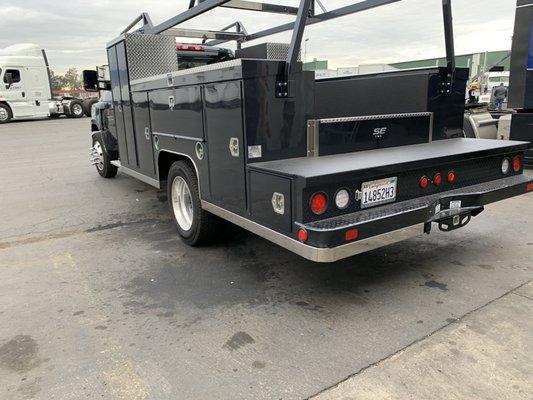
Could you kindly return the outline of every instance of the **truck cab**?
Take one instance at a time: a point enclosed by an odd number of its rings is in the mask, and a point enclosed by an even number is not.
[[[14,119],[21,119],[65,116],[76,118],[83,117],[83,109],[82,102],[75,98],[67,98],[53,99],[52,94],[48,63],[45,51],[34,44],[17,44],[0,50],[0,123],[6,123]]]
[[[0,51],[0,105],[4,105],[0,110],[0,123],[12,119],[35,117],[45,117],[49,115],[49,105],[48,101],[51,97],[51,92],[45,53],[35,45],[27,44],[22,44],[9,47]]]

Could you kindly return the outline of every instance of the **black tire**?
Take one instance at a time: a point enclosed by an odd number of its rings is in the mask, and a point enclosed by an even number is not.
[[[12,114],[11,110],[7,105],[1,104],[0,105],[0,124],[9,123],[12,118]]]
[[[84,116],[83,105],[81,101],[77,100],[72,100],[70,103],[69,108],[69,112],[68,117],[71,118],[81,118]]]
[[[98,98],[92,97],[93,98],[84,99],[82,105],[83,105],[83,109],[85,116],[90,117],[91,117],[91,109],[92,105],[98,102]]]
[[[191,246],[199,246],[211,243],[222,227],[222,220],[210,213],[202,209],[200,200],[198,184],[196,173],[188,161],[178,161],[173,163],[170,168],[167,180],[167,194],[170,211],[172,215],[179,234],[183,242]],[[173,183],[180,176],[187,185],[190,192],[193,212],[192,223],[189,229],[185,230],[178,221],[173,205],[173,195],[172,191]]]
[[[118,169],[115,165],[111,164],[111,160],[108,153],[106,151],[101,136],[98,134],[93,137],[93,152],[98,152],[98,149],[101,149],[101,158],[102,162],[95,164],[96,169],[100,176],[104,178],[112,178],[117,175]]]

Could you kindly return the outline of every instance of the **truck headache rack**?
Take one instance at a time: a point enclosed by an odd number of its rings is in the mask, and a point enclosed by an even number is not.
[[[328,11],[319,0],[300,0],[299,7],[288,6],[243,0],[190,0],[189,9],[182,13],[154,26],[147,13],[143,13],[132,22],[122,33],[129,32],[139,21],[144,24],[137,32],[148,34],[157,34],[177,37],[196,38],[202,38],[205,44],[215,46],[230,41],[236,41],[239,49],[243,43],[286,31],[293,31],[286,60],[284,76],[277,84],[279,89],[278,97],[291,97],[290,75],[298,59],[305,26],[315,24],[397,2],[402,0],[364,0],[360,2]],[[296,21],[284,24],[253,33],[248,33],[241,22],[236,22],[219,31],[182,28],[176,28],[176,26],[218,7],[237,9],[249,11],[296,15]],[[452,76],[455,71],[455,59],[451,0],[442,0],[448,74],[449,78],[443,85],[445,90],[449,90],[453,80]],[[316,13],[316,4],[323,12]],[[235,32],[227,31],[235,27]]]

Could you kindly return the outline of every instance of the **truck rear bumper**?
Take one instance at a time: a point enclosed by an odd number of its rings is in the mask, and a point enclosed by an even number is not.
[[[472,217],[480,213],[485,205],[533,191],[533,178],[520,175],[511,177],[393,204],[307,224],[296,223],[297,229],[304,229],[308,235],[308,241],[304,243],[207,202],[202,202],[203,208],[291,251],[309,260],[326,263],[332,262],[417,236],[428,232],[433,222],[440,224],[442,230],[452,230],[466,225]],[[357,230],[356,238],[348,243],[346,239],[346,232]]]

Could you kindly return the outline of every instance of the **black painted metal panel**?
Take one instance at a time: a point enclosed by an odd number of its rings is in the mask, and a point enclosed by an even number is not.
[[[209,84],[204,87],[205,109],[205,125],[207,137],[207,150],[209,157],[209,183],[211,200],[227,209],[241,213],[246,209],[246,195],[244,155],[245,146],[243,133],[242,100],[241,81],[231,81],[217,84]],[[231,154],[231,145],[238,146],[238,150]]]
[[[292,215],[291,180],[288,178],[260,172],[256,171],[249,171],[250,214],[253,220],[271,228],[285,232],[290,232],[292,225]],[[275,212],[272,203],[274,192],[283,196],[283,214]]]
[[[138,164],[139,172],[149,175],[151,177],[155,177],[155,173],[154,158],[152,136],[150,133],[150,113],[147,93],[137,92],[139,93],[132,93],[132,99],[134,123],[134,128],[135,140],[137,147]]]
[[[290,86],[293,93],[292,98],[277,98],[275,93],[276,87],[276,75],[269,75],[258,78],[244,79],[245,115],[246,137],[247,146],[261,146],[262,158],[248,158],[248,162],[264,161],[305,156],[307,152],[307,121],[313,118],[314,106],[314,72],[305,71],[294,75],[294,79]]]
[[[122,110],[121,86],[116,49],[116,45],[107,49],[110,73],[110,77],[112,88],[113,106],[113,110],[115,117],[115,135],[117,138],[119,149],[119,155],[121,162],[128,163],[128,153],[126,141],[126,135],[124,123],[124,118]],[[111,126],[110,129],[114,129]]]
[[[129,78],[126,54],[125,43],[120,41],[116,46],[118,71],[120,79],[121,107],[123,116],[127,151],[127,164],[121,157],[121,161],[127,166],[134,168],[138,167],[135,138],[133,123],[133,117],[129,87]]]
[[[446,68],[431,68],[427,69],[383,73],[317,80],[315,91],[315,113],[318,118],[330,118],[426,112],[434,112],[433,139],[445,139],[450,137],[462,135],[464,100],[468,70],[463,68],[457,68],[455,74],[451,93],[442,93],[441,84],[446,81]]]
[[[319,156],[355,152],[383,148],[426,143],[431,140],[432,121],[429,115],[394,118],[385,118],[356,121],[337,122],[320,124],[319,135]]]
[[[508,106],[511,108],[522,109],[533,109],[533,91],[531,87],[527,88],[527,80],[533,81],[533,71],[527,69],[533,66],[529,67],[529,56],[531,51],[533,55],[533,2],[530,0],[524,0],[518,3],[518,7],[516,11],[515,26],[514,30],[512,51],[510,75],[509,98]]]
[[[162,89],[150,92],[150,104],[152,123],[152,128],[154,132],[163,133],[196,138],[200,140],[204,139],[201,87],[199,85],[173,89]]]

